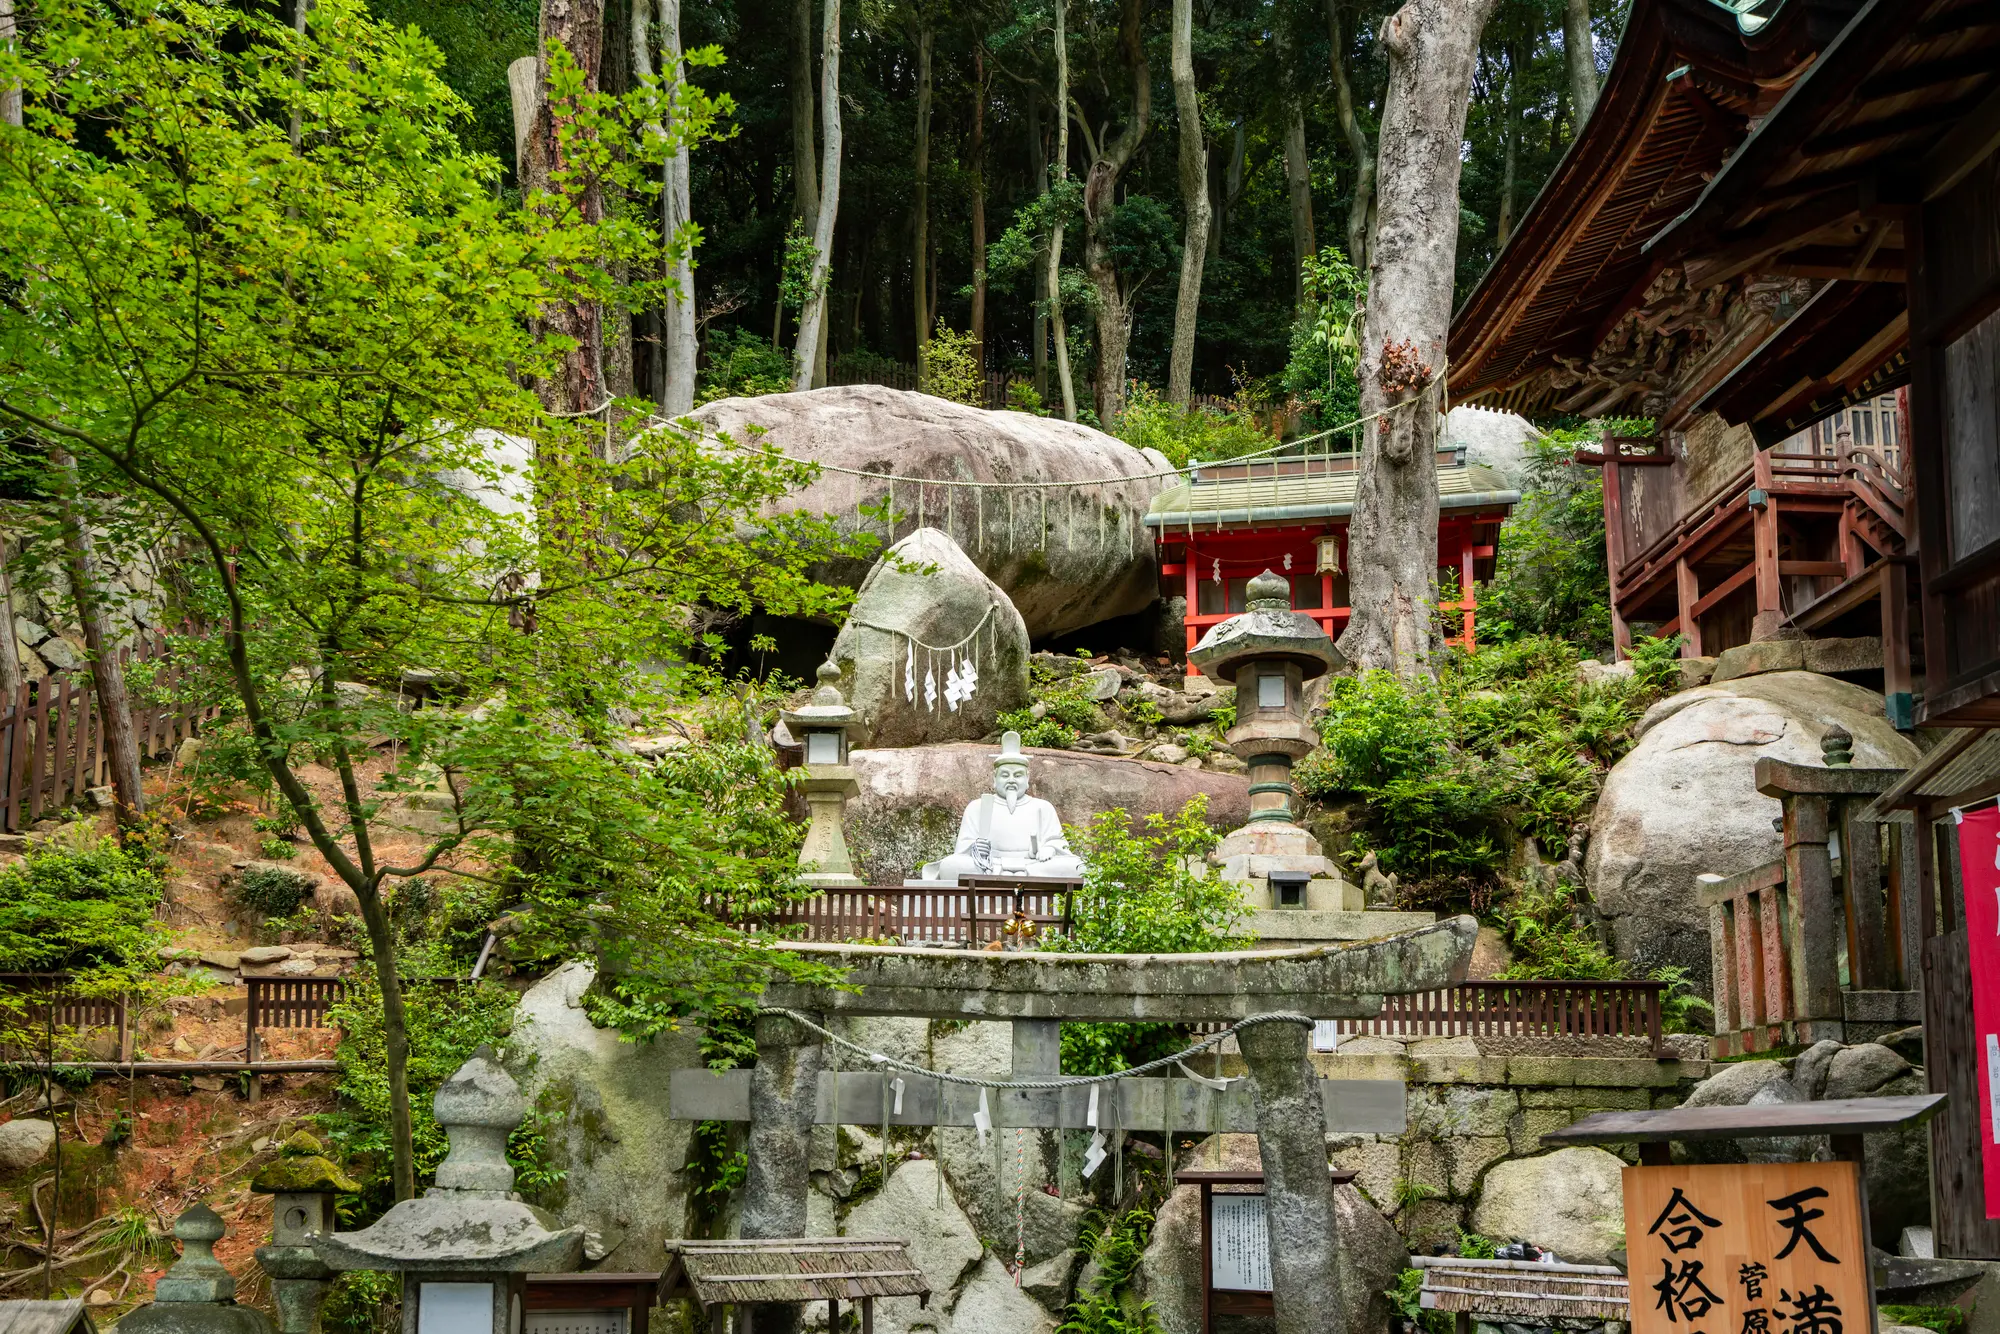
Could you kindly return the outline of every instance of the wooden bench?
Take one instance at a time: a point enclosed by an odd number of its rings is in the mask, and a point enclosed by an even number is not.
[[[1424,1272],[1419,1301],[1422,1309],[1453,1313],[1455,1334],[1469,1334],[1474,1317],[1539,1326],[1558,1316],[1630,1323],[1627,1278],[1616,1267],[1509,1260],[1418,1256],[1411,1263]]]

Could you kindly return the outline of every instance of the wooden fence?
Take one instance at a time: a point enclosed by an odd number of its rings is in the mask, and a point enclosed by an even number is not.
[[[72,1031],[109,1028],[115,1032],[120,1059],[130,1055],[132,1038],[126,1001],[122,996],[82,996],[70,989],[74,979],[69,973],[0,973],[0,1004],[19,1004],[22,1029],[36,1029],[46,1024]]]
[[[1667,984],[1656,981],[1525,981],[1475,981],[1444,989],[1386,996],[1382,1010],[1372,1018],[1335,1020],[1342,1035],[1366,1034],[1406,1038],[1444,1036],[1623,1037],[1646,1039],[1654,1056],[1667,1055],[1661,1001]]]
[[[1071,881],[1020,885],[907,886],[831,889],[787,905],[777,912],[737,919],[751,929],[781,931],[794,938],[823,942],[890,941],[906,945],[945,945],[981,947],[1000,938],[1004,924],[1023,915],[1042,932],[1065,933],[1069,930]],[[715,910],[725,917],[734,916],[723,905]]]
[[[80,798],[87,789],[104,784],[108,777],[105,731],[88,671],[54,673],[43,679],[24,682],[17,697],[0,712],[0,828],[17,833],[46,814]],[[199,723],[215,716],[217,708],[168,704],[133,707],[133,721],[142,755],[155,757],[196,733]],[[117,654],[125,664],[166,659],[170,642],[163,632],[151,632]],[[189,680],[189,667],[164,664],[155,675],[149,693],[171,700]]]
[[[1877,817],[1871,801],[1903,775],[1901,770],[1857,768],[1843,762],[1818,766],[1763,757],[1754,770],[1759,791],[1781,801],[1785,858],[1736,875],[1699,877],[1695,900],[1709,912],[1716,1057],[1724,1057],[1821,1040],[1859,1041],[1920,1020],[1916,849],[1911,828]]]

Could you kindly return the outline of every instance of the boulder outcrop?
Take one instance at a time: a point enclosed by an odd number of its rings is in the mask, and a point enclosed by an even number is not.
[[[936,529],[922,527],[893,546],[867,575],[829,656],[842,671],[841,688],[858,721],[849,738],[852,746],[912,747],[932,742],[977,738],[995,730],[999,712],[1021,708],[1028,702],[1028,633],[1021,616],[1005,594],[974,565],[951,537]],[[968,664],[976,670],[976,689],[962,700],[949,685]]]
[[[1524,1240],[1552,1251],[1565,1263],[1606,1264],[1624,1242],[1622,1159],[1596,1147],[1570,1147],[1542,1156],[1498,1162],[1486,1175],[1472,1221],[1475,1230],[1498,1241]]]
[[[896,884],[923,864],[950,852],[966,805],[991,788],[993,744],[958,744],[891,749],[862,749],[850,753],[861,791],[846,807],[845,831],[860,874],[873,884]],[[1104,810],[1123,809],[1136,821],[1151,813],[1175,814],[1199,793],[1207,796],[1209,822],[1221,829],[1234,828],[1248,819],[1248,778],[1157,762],[1127,760],[1079,752],[1028,748],[1031,792],[1050,801],[1067,824],[1084,825]]]
[[[918,393],[871,385],[849,385],[802,392],[717,400],[691,414],[701,425],[747,444],[758,430],[762,446],[833,468],[912,478],[1026,484],[1003,488],[895,483],[893,501],[900,536],[916,525],[933,525],[948,533],[1012,599],[1036,638],[1061,634],[1145,609],[1157,596],[1157,559],[1141,520],[1171,466],[1156,452],[1142,451],[1093,428],[1023,413],[979,409]],[[845,531],[885,534],[882,512],[892,499],[888,482],[830,470],[784,502],[790,510],[834,515]],[[836,561],[815,573],[828,582],[856,587],[868,572],[862,561]],[[1064,484],[1125,477],[1132,481],[1078,488]]]
[[[1699,687],[1669,697],[1649,709],[1639,727],[1639,742],[1610,771],[1596,810],[1586,866],[1586,884],[1615,954],[1644,971],[1665,963],[1685,967],[1706,991],[1710,972],[1707,915],[1695,900],[1696,875],[1734,875],[1777,860],[1784,854],[1773,822],[1781,813],[1780,802],[1757,793],[1753,770],[1763,755],[1811,765],[1823,763],[1819,739],[1834,722],[1851,733],[1856,767],[1908,767],[1920,757],[1917,748],[1886,720],[1880,693],[1807,671],[1783,671]]]

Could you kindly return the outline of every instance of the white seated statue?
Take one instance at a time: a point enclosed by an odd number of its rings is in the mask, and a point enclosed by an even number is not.
[[[922,867],[922,880],[956,885],[966,875],[1006,875],[1030,877],[1081,878],[1085,864],[1070,851],[1056,809],[1046,800],[1028,795],[1028,757],[1021,751],[1019,733],[1009,731],[1003,737],[1001,750],[994,758],[993,792],[981,796],[966,807],[953,854]]]

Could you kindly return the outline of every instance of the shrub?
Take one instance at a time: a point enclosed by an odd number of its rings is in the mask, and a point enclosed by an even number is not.
[[[126,851],[107,841],[79,847],[42,847],[30,851],[23,862],[0,872],[0,972],[89,972],[152,969],[167,938],[153,918],[163,890],[157,870],[144,855]]]
[[[1145,383],[1134,383],[1116,430],[1118,437],[1134,447],[1157,449],[1176,468],[1187,466],[1192,461],[1215,461],[1255,453],[1272,448],[1278,442],[1243,411],[1224,413],[1201,405],[1184,410],[1164,399]]]
[[[705,348],[706,360],[698,378],[696,401],[697,407],[725,397],[758,395],[787,392],[791,386],[791,363],[785,352],[750,331],[718,327],[708,334]]]
[[[240,906],[268,918],[292,917],[311,896],[312,881],[304,874],[285,868],[273,866],[254,866],[245,870],[236,878],[232,893],[235,900]]]
[[[996,720],[1002,731],[1018,731],[1025,746],[1066,749],[1072,747],[1082,735],[1100,730],[1104,721],[1101,712],[1087,694],[1086,674],[1061,676],[1043,662],[1030,663],[1031,706],[1002,713]],[[1037,716],[1035,705],[1042,711]]]
[[[923,393],[974,407],[984,407],[984,376],[977,357],[977,345],[970,331],[962,333],[952,330],[941,318],[920,352],[919,385]]]
[[[1243,942],[1233,932],[1247,912],[1239,889],[1204,860],[1220,839],[1208,822],[1206,795],[1193,798],[1171,819],[1160,813],[1149,814],[1136,834],[1125,810],[1101,812],[1087,827],[1067,830],[1071,845],[1087,864],[1084,884],[1073,898],[1071,936],[1053,946],[1073,953],[1196,953],[1229,949]],[[1071,1074],[1105,1074],[1180,1048],[1185,1043],[1181,1030],[1158,1024],[1066,1024],[1062,1031],[1062,1069]]]
[[[1295,320],[1289,339],[1289,358],[1280,380],[1285,391],[1308,406],[1308,422],[1321,431],[1354,421],[1359,415],[1359,389],[1355,374],[1362,309],[1366,294],[1366,275],[1353,267],[1340,247],[1329,246],[1304,261],[1303,274],[1308,303]],[[1321,449],[1341,448],[1348,442],[1332,439]]]
[[[1031,384],[1020,381],[1010,381],[1007,386],[1007,410],[1021,412],[1039,416],[1047,416],[1047,410],[1042,397]]]

